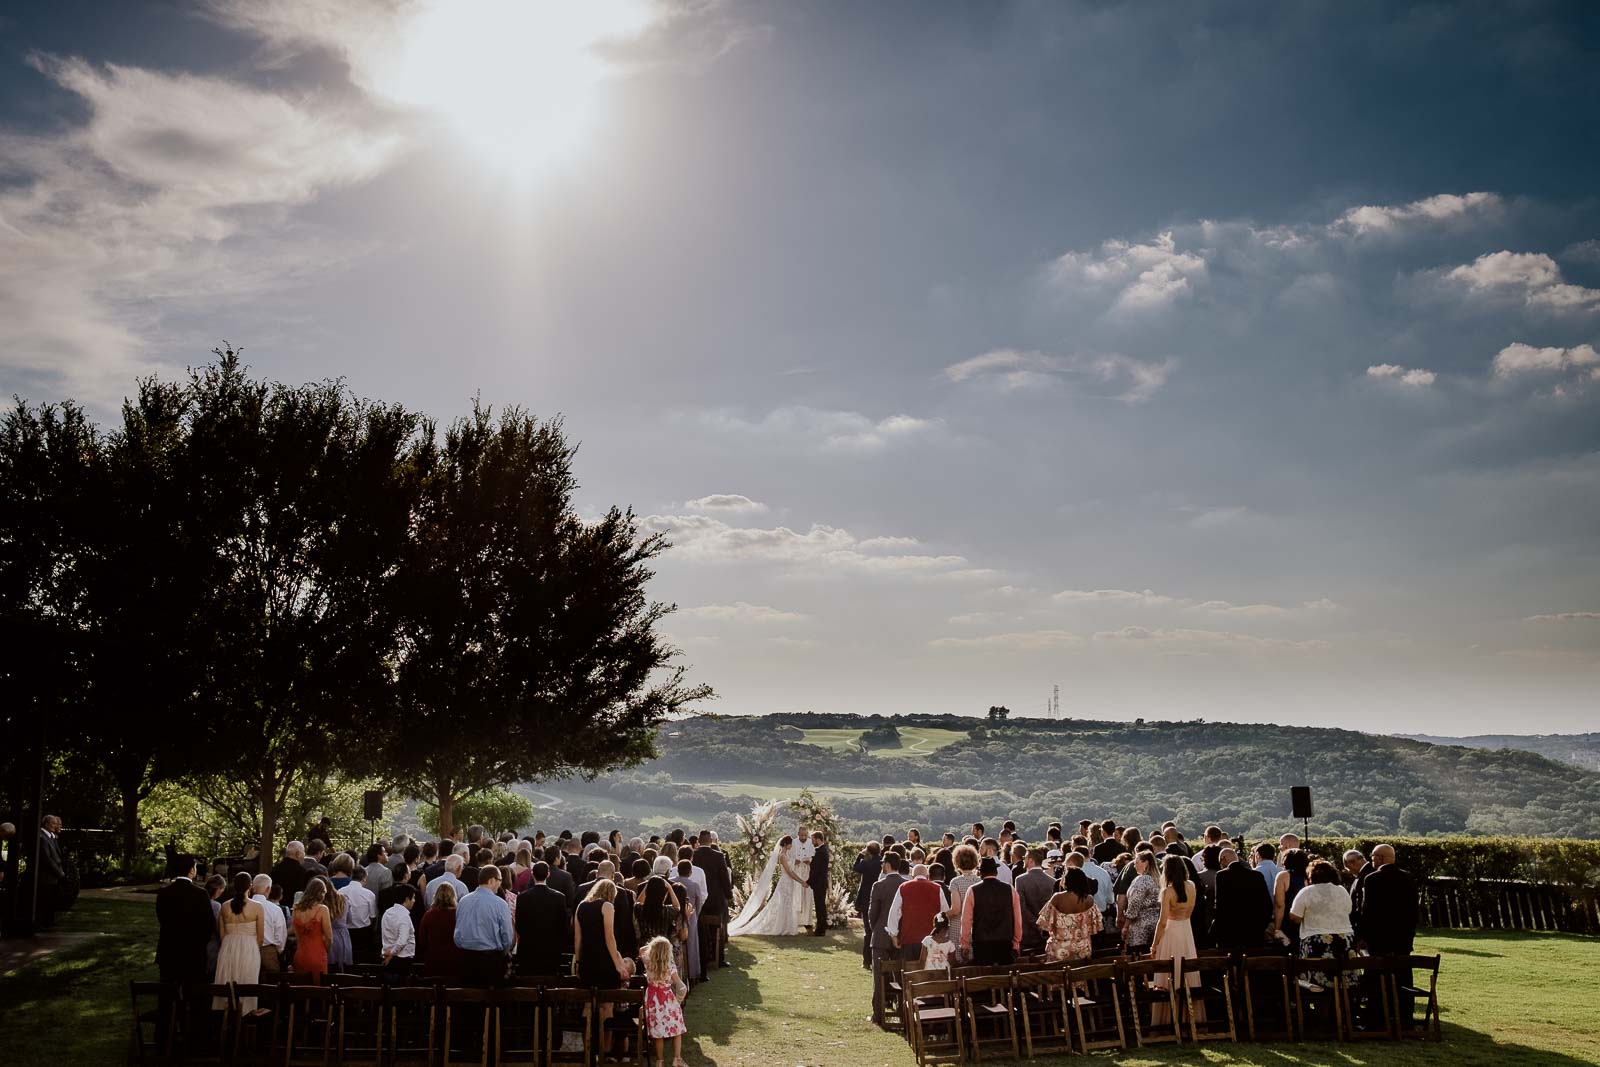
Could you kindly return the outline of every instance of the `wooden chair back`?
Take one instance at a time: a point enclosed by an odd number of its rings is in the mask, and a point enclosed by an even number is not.
[[[954,979],[940,979],[905,987],[904,1009],[915,1055],[920,1067],[935,1059],[949,1059],[952,1052],[957,1062],[965,1061],[965,1042],[961,1016],[962,982]],[[935,1034],[949,1034],[942,1040],[935,1040]]]
[[[495,1035],[496,1065],[526,1065],[532,1067],[540,1062],[542,1042],[543,1001],[544,991],[540,986],[514,985],[500,989],[496,995]]]
[[[1394,1016],[1397,1024],[1396,1035],[1402,1038],[1418,1037],[1438,1041],[1442,1040],[1437,989],[1440,961],[1440,955],[1422,955],[1414,954],[1408,957],[1409,968],[1412,973],[1396,984],[1393,993]],[[1421,1029],[1415,1026],[1415,1004],[1418,999],[1424,1001],[1425,1009]],[[1416,979],[1415,974],[1422,971],[1427,981],[1425,989]]]
[[[361,1063],[380,1064],[384,1062],[384,1029],[387,990],[380,985],[342,986],[337,987],[338,1025],[336,1042],[337,1058],[340,1063]]]
[[[629,1039],[634,1050],[633,1062],[642,1065],[645,1061],[645,1021],[644,1012],[645,990],[641,988],[605,990],[596,992],[596,1005],[611,1005],[613,1015],[605,1024],[606,1032],[616,1037],[625,1037]]]
[[[325,1065],[329,1059],[334,1029],[335,993],[331,987],[311,984],[285,983],[280,987],[280,1003],[285,1016],[284,1038],[285,1066],[317,1064]]]
[[[542,1027],[546,1063],[570,1062],[589,1063],[595,1046],[593,1028],[594,993],[589,989],[570,987],[548,987],[542,992],[541,1002],[544,1012]],[[582,1052],[563,1052],[564,1036],[574,1025],[582,1037]]]
[[[1336,1041],[1343,1041],[1351,1025],[1346,1013],[1348,998],[1346,986],[1347,965],[1337,959],[1313,959],[1297,958],[1291,961],[1294,973],[1295,1025],[1299,1037],[1303,1040],[1312,1032],[1307,1029],[1307,1004],[1313,1008],[1312,1019],[1315,1024],[1318,1010],[1324,1015],[1324,1024],[1331,1027],[1332,1035]]]
[[[1185,1016],[1191,1041],[1198,1042],[1208,1040],[1226,1040],[1237,1042],[1238,1038],[1233,1000],[1233,962],[1225,956],[1203,956],[1182,961],[1181,969]],[[1192,986],[1187,978],[1190,974],[1200,977],[1199,987]]]
[[[495,993],[489,989],[445,987],[441,999],[444,1024],[444,1038],[442,1044],[444,1067],[449,1067],[453,1063],[465,1063],[476,1062],[482,1067],[489,1067],[493,1015],[495,1010]]]
[[[1246,1018],[1246,1035],[1249,1041],[1279,1040],[1288,1041],[1294,1038],[1294,1000],[1290,990],[1295,978],[1294,962],[1290,957],[1275,956],[1244,956],[1239,960],[1243,1006]]]
[[[432,1064],[436,1058],[438,1043],[439,992],[433,985],[403,985],[390,987],[387,992],[388,1018],[387,1049],[391,1064],[414,1063]]]
[[[1067,970],[1058,966],[1053,968],[1021,969],[1013,977],[1013,995],[1015,1008],[1022,1021],[1024,1055],[1031,1060],[1039,1052],[1070,1052],[1073,1048],[1072,1012],[1069,1001]]]
[[[975,1061],[981,1062],[986,1047],[993,1046],[1015,1060],[1018,1055],[1016,1021],[1012,998],[1014,976],[1008,971],[1001,973],[989,973],[961,979],[961,999],[962,1013],[969,1031],[968,1047]]]
[[[1124,1018],[1122,980],[1118,964],[1095,962],[1088,965],[1071,967],[1067,973],[1067,996],[1073,1012],[1073,1023],[1080,1054],[1099,1049],[1129,1048]]]
[[[1125,985],[1133,1025],[1135,1045],[1139,1047],[1153,1044],[1182,1043],[1180,995],[1173,980],[1176,963],[1171,959],[1144,959],[1117,964]]]
[[[178,997],[176,988],[157,982],[129,981],[132,1017],[130,1032],[130,1051],[136,1060],[143,1061],[146,1054],[145,1024],[151,1027],[150,1047],[154,1047],[161,1038],[165,1038],[165,1047],[156,1051],[163,1058],[170,1058],[172,1037],[175,1022]]]

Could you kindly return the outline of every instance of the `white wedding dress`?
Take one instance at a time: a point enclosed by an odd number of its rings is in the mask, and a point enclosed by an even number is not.
[[[741,911],[728,927],[728,936],[733,937],[750,935],[773,936],[795,936],[801,933],[801,910],[806,887],[789,875],[794,868],[786,850],[775,850],[769,859],[750,897]]]

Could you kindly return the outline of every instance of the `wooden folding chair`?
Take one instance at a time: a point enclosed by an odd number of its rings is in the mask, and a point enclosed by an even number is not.
[[[1013,974],[1007,973],[993,973],[961,979],[961,1008],[970,1033],[968,1046],[975,1062],[981,1062],[984,1048],[991,1045],[999,1047],[1014,1060],[1018,1054],[1018,1039],[1012,997]],[[987,1027],[993,1036],[985,1037],[983,1032]]]
[[[593,1018],[594,994],[588,989],[569,987],[547,987],[543,992],[541,1002],[544,1013],[543,1027],[545,1063],[573,1062],[589,1065],[595,1047],[593,1037]],[[582,1052],[562,1052],[564,1032],[570,1032],[574,1024],[582,1036]]]
[[[236,1014],[230,1058],[235,1062],[255,1058],[257,1053],[264,1063],[276,1058],[279,1020],[284,1016],[280,1006],[281,987],[275,984],[236,984],[232,987]],[[242,1002],[247,999],[254,999],[256,1006],[253,1012],[247,1013],[242,1010]]]
[[[331,987],[311,984],[285,983],[280,990],[280,1005],[285,1017],[284,1060],[285,1067],[314,1064],[323,1065],[328,1063],[332,1043],[335,994]]]
[[[479,1067],[489,1067],[493,1015],[495,1010],[494,993],[488,989],[445,987],[441,998],[444,1023],[443,1058],[444,1067],[449,1067],[453,1063],[473,1062],[474,1048]]]
[[[1295,977],[1294,986],[1296,1031],[1301,1041],[1310,1035],[1306,1021],[1306,1005],[1311,1004],[1314,1023],[1318,1014],[1324,1015],[1324,1023],[1331,1023],[1334,1041],[1343,1041],[1350,1025],[1344,1014],[1344,1006],[1347,1000],[1345,963],[1334,959],[1308,959],[1300,958],[1292,961]]]
[[[1182,1042],[1180,998],[1173,977],[1175,966],[1173,959],[1149,959],[1127,962],[1117,965],[1125,983],[1133,1025],[1135,1043],[1138,1048],[1153,1044]],[[1154,985],[1154,979],[1162,975],[1168,980],[1165,988]],[[1167,1010],[1170,1024],[1160,1022],[1159,1010]],[[1147,1027],[1144,1017],[1146,1008],[1150,1014]]]
[[[1245,956],[1240,959],[1242,990],[1247,1025],[1246,1032],[1249,1041],[1277,1040],[1288,1041],[1294,1038],[1294,1002],[1290,989],[1295,977],[1294,959],[1283,956]],[[1281,1029],[1274,1029],[1267,1025],[1268,1018],[1281,1015]]]
[[[182,987],[179,992],[181,1007],[178,1013],[178,1053],[181,1059],[190,1062],[223,1062],[231,1050],[232,1027],[235,1013],[232,987],[227,984],[193,983]],[[220,1008],[215,1005],[219,1000],[223,1003]]]
[[[1073,1013],[1073,1021],[1079,1052],[1086,1053],[1093,1050],[1128,1047],[1120,987],[1121,982],[1117,963],[1091,963],[1090,965],[1070,968],[1067,973],[1067,994]]]
[[[153,1047],[165,1034],[164,1046],[157,1051],[164,1058],[170,1057],[179,1000],[176,988],[157,982],[129,981],[132,1006],[132,1019],[130,1033],[130,1048],[136,1060],[143,1061],[146,1054],[146,1043],[143,1027],[148,1024],[152,1029],[150,1043]],[[141,1007],[141,998],[148,1004],[154,1002],[154,1007]]]
[[[540,1062],[543,1011],[542,1006],[543,988],[535,985],[516,985],[498,990],[496,997],[497,1011],[495,1021],[495,1066],[521,1064],[531,1067]]]
[[[903,982],[904,962],[896,958],[881,958],[876,962],[874,974],[876,1003],[879,1007],[879,1015],[882,1027],[905,1030],[907,1023],[907,1014],[904,1003],[904,987]]]
[[[1344,964],[1340,986],[1342,1014],[1346,1038],[1353,1041],[1396,1039],[1398,1031],[1398,1015],[1391,993],[1401,982],[1410,982],[1409,956],[1377,956],[1373,957],[1356,957]]]
[[[384,1020],[387,991],[380,985],[340,985],[336,989],[338,1019],[336,1044],[338,1061],[342,1064],[382,1064],[384,1060]]]
[[[925,1067],[933,1059],[949,1059],[952,1052],[957,1063],[965,1062],[965,1045],[961,1015],[961,982],[953,979],[943,979],[907,987],[905,991],[904,1010],[915,1056],[920,1067]],[[931,1036],[942,1031],[950,1035],[940,1042]]]
[[[1238,1040],[1233,1001],[1232,962],[1225,956],[1202,956],[1198,958],[1183,959],[1181,968],[1185,1014],[1188,1023],[1190,1039],[1196,1043],[1207,1040]],[[1199,988],[1191,986],[1187,978],[1191,973],[1200,976]]]
[[[1037,1052],[1072,1052],[1074,1044],[1067,972],[1061,965],[1048,968],[1019,970],[1014,976],[1013,985],[1014,1004],[1023,1024],[1023,1044],[1026,1057],[1031,1060]]]
[[[604,1048],[604,1035],[609,1035],[614,1039],[626,1038],[632,1041],[634,1050],[633,1062],[642,1066],[645,1061],[645,1023],[644,1010],[645,990],[637,988],[597,991],[595,1000],[597,1015],[600,1006],[611,1004],[613,1010],[612,1017],[605,1023],[601,1044]]]
[[[391,1064],[418,1063],[431,1065],[436,1057],[438,1042],[438,989],[431,985],[396,985],[387,990],[388,1027],[387,1046]]]
[[[1409,974],[1397,971],[1391,990],[1396,1036],[1400,1038],[1415,1038],[1442,1041],[1437,990],[1440,956],[1410,955],[1408,959]],[[1425,1012],[1420,1030],[1415,1025],[1415,1004],[1417,1000],[1425,1000]],[[1418,970],[1426,972],[1428,979],[1426,990],[1415,983],[1414,972]]]

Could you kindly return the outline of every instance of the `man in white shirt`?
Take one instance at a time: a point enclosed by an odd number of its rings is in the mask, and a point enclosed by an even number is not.
[[[995,838],[984,838],[981,847],[980,858],[995,858],[997,866],[997,879],[1009,886],[1012,882],[1013,878],[1009,865],[1000,859],[1000,844]]]
[[[884,928],[891,938],[899,938],[902,914],[902,894],[896,891],[889,909]],[[930,876],[928,865],[920,864],[913,867],[911,881],[928,881]],[[939,889],[939,904],[938,913],[943,914],[948,913],[950,905],[946,892],[941,885]]]
[[[263,940],[260,948],[262,973],[278,974],[282,968],[282,956],[287,944],[287,924],[280,906],[270,901],[268,895],[272,888],[272,881],[269,875],[261,874],[254,879],[251,886],[252,900],[261,906],[263,917]]]
[[[415,929],[411,916],[411,911],[415,904],[417,895],[414,887],[407,883],[395,888],[397,902],[384,912],[381,923],[381,936],[382,960],[385,967],[392,971],[403,973],[410,971],[415,954]]]
[[[366,955],[373,952],[376,946],[374,921],[377,917],[377,895],[366,887],[367,870],[357,864],[351,874],[351,881],[336,891],[345,899],[345,921],[349,931],[354,952],[360,955]]]
[[[425,905],[431,907],[438,888],[442,884],[449,881],[455,888],[458,901],[470,891],[460,877],[464,864],[464,857],[458,853],[453,853],[445,859],[445,871],[439,877],[428,881],[423,892]]]

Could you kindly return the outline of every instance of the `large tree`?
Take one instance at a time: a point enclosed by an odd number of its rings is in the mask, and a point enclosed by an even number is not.
[[[656,727],[674,712],[712,695],[708,686],[690,684],[656,625],[673,607],[647,600],[648,563],[669,546],[659,535],[642,536],[631,513],[613,509],[593,523],[582,520],[572,504],[574,451],[558,421],[541,421],[513,408],[496,417],[477,404],[472,414],[449,427],[438,449],[426,451],[420,505],[398,602],[402,634],[396,677],[396,711],[388,717],[381,754],[394,786],[410,795],[434,798],[444,833],[454,825],[454,804],[490,787],[575,773],[592,774],[651,756]]]
[[[396,630],[392,587],[404,556],[415,497],[419,418],[400,408],[356,400],[338,381],[292,387],[250,379],[233,351],[219,349],[217,363],[190,376],[186,447],[191,507],[215,517],[223,528],[205,565],[214,577],[199,619],[210,639],[202,693],[210,705],[211,755],[194,768],[208,775],[224,774],[244,785],[260,808],[262,862],[273,856],[278,818],[296,782],[340,763],[369,743],[362,726],[388,694]]]

